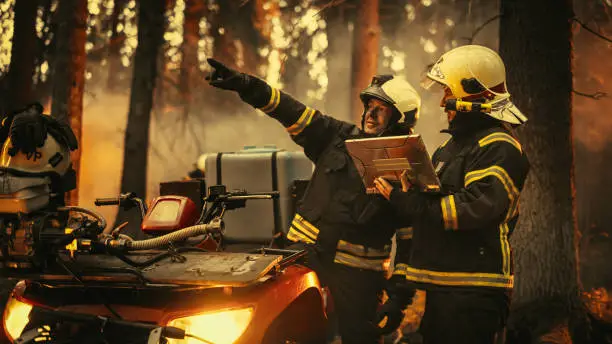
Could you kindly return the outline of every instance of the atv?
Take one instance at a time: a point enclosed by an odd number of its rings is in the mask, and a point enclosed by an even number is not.
[[[149,206],[130,192],[115,198],[97,199],[96,206],[114,205],[138,209],[142,216],[141,228],[150,238],[137,240],[122,232],[123,225],[111,229],[100,214],[94,210],[71,206],[50,206],[27,213],[0,214],[0,250],[2,254],[2,272],[4,276],[20,280],[12,292],[4,311],[3,322],[6,335],[12,343],[214,343],[324,343],[326,339],[327,317],[326,293],[315,273],[303,265],[307,255],[304,250],[266,246],[232,250],[223,244],[225,225],[223,218],[227,211],[245,207],[247,202],[278,197],[278,192],[249,193],[244,190],[229,191],[222,184],[208,187],[201,209],[191,198],[180,195],[166,195],[155,198]]]

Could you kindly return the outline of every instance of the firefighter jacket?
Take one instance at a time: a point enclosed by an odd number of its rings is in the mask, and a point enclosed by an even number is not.
[[[302,147],[306,155],[315,165],[314,173],[302,199],[298,203],[297,213],[292,222],[286,238],[292,241],[313,244],[324,261],[333,262],[353,267],[378,271],[385,271],[388,265],[391,249],[391,239],[399,223],[395,216],[393,207],[380,195],[367,194],[359,174],[344,144],[344,139],[365,137],[357,126],[327,116],[312,108],[306,106],[285,93],[271,87],[261,80],[254,78],[248,91],[239,92],[242,99],[281,122],[296,143]],[[406,130],[399,125],[385,133],[391,135],[402,134],[397,130]]]
[[[511,289],[513,285],[512,254],[509,240],[519,215],[519,197],[529,168],[529,164],[520,144],[499,122],[485,115],[470,113],[457,115],[457,125],[449,130],[452,137],[434,152],[432,160],[442,186],[442,194],[427,194],[414,190],[406,192],[394,189],[389,200],[413,227],[411,244],[399,241],[394,274],[404,276],[421,288],[450,287],[480,287]]]

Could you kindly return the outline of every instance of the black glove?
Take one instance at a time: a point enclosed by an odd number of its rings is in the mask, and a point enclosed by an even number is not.
[[[384,326],[380,328],[380,332],[383,336],[393,332],[400,326],[402,321],[404,317],[404,311],[405,307],[400,303],[398,299],[392,297],[387,300],[381,307],[377,313],[377,324],[384,320],[382,319],[388,318]]]
[[[416,291],[415,289],[408,285],[408,284],[403,276],[393,275],[387,282],[387,286],[385,289],[389,297],[385,303],[381,307],[377,313],[377,325],[385,318],[387,318],[386,324],[379,330],[382,335],[386,335],[393,332],[400,326],[404,316],[404,309],[411,304]]]
[[[206,78],[211,86],[212,86],[226,90],[231,90],[240,93],[246,91],[250,85],[250,75],[233,70],[222,63],[209,57],[207,60],[213,70]]]
[[[25,154],[30,154],[35,152],[37,148],[42,147],[45,143],[48,131],[47,124],[42,114],[43,109],[40,104],[34,103],[27,108],[15,114],[9,129],[12,147],[8,154],[14,155],[21,151]]]

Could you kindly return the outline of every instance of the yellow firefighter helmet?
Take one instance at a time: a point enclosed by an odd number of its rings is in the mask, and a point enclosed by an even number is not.
[[[439,83],[449,88],[454,97],[461,101],[472,101],[485,104],[490,104],[491,111],[486,113],[490,116],[502,121],[514,124],[522,124],[528,120],[510,100],[510,96],[506,87],[506,73],[505,66],[500,56],[494,51],[486,47],[477,45],[468,45],[455,48],[443,54],[427,73],[428,80],[422,85],[428,89],[432,84]]]
[[[373,77],[372,81],[369,86],[360,93],[360,97],[365,106],[369,98],[376,98],[392,106],[395,110],[395,116],[391,119],[390,123],[404,122],[412,128],[418,119],[421,103],[421,99],[419,95],[412,85],[407,81],[391,75],[378,75]]]

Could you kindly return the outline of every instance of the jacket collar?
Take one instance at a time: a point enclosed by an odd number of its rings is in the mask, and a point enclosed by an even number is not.
[[[496,127],[501,127],[502,125],[499,121],[483,113],[477,112],[459,112],[449,124],[448,129],[441,130],[442,133],[448,133],[452,135],[454,139],[459,140],[470,137],[479,132]]]

